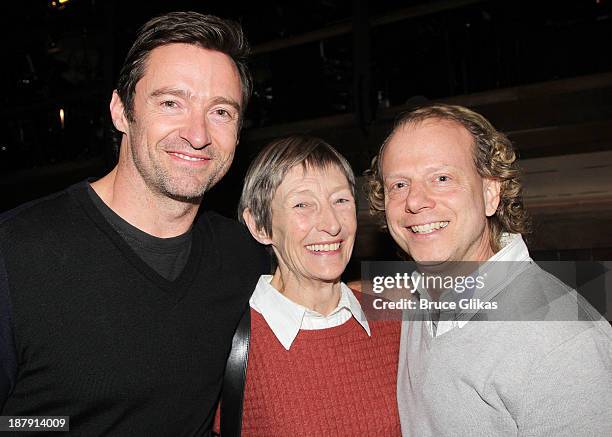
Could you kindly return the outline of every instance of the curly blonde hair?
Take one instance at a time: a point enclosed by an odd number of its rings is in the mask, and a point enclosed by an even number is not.
[[[467,108],[461,106],[441,104],[434,104],[421,107],[400,115],[391,132],[383,143],[377,155],[373,158],[370,169],[366,171],[368,182],[366,187],[371,213],[379,219],[382,227],[386,229],[385,210],[385,197],[381,164],[384,151],[390,140],[399,129],[407,125],[415,125],[430,119],[446,120],[458,123],[470,132],[474,139],[474,160],[477,171],[481,177],[500,181],[500,201],[494,216],[488,217],[490,246],[496,253],[501,247],[501,237],[503,233],[529,233],[529,219],[523,205],[521,175],[515,151],[511,142],[504,134],[498,131],[481,115]]]

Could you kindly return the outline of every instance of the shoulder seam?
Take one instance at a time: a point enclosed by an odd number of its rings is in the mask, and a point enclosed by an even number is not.
[[[37,206],[42,203],[55,199],[58,197],[68,194],[67,193],[66,189],[62,190],[44,197],[33,200],[20,205],[4,213],[0,214],[0,226],[8,222],[24,212]]]
[[[593,326],[598,324],[596,323],[604,317],[600,314],[590,305],[585,305],[586,298],[583,297],[578,291],[566,284],[558,278],[547,271],[538,266],[538,267],[547,277],[553,281],[559,286],[563,288],[572,295],[573,299],[576,303],[580,309],[590,316],[590,320],[587,321],[593,322]],[[595,311],[595,314],[592,312]]]

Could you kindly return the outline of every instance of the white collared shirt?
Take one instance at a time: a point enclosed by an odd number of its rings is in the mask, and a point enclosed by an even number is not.
[[[502,261],[526,262],[531,260],[527,247],[520,234],[514,234],[504,233],[501,237],[501,242],[502,249],[492,256],[479,271],[486,274],[486,270],[494,267],[493,262]],[[454,316],[449,319],[442,317],[437,323],[437,327],[434,333],[433,323],[430,319],[426,321],[426,325],[430,333],[433,337],[437,337],[456,328],[461,328],[465,326],[469,320],[457,320]],[[414,284],[415,279],[415,275],[421,275],[417,270],[412,275]],[[495,276],[501,278],[505,276],[497,271]],[[498,264],[503,269],[503,264]]]
[[[262,275],[259,280],[249,302],[251,307],[262,315],[277,338],[286,350],[289,350],[300,329],[309,330],[327,329],[341,325],[348,321],[351,317],[355,318],[370,337],[372,335],[365,315],[358,300],[348,286],[343,283],[340,284],[341,294],[338,306],[327,316],[311,310],[290,300],[271,285],[272,275]]]

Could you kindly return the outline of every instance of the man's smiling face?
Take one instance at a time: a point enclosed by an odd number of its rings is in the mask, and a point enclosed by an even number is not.
[[[449,261],[484,261],[494,254],[489,242],[487,218],[495,213],[499,200],[499,183],[481,177],[476,170],[473,152],[474,140],[471,134],[460,124],[450,121],[438,119],[427,119],[421,122],[411,123],[398,128],[385,147],[381,165],[385,196],[385,208],[388,227],[392,236],[399,246],[417,262],[423,264],[438,264]]]
[[[224,176],[232,162],[238,137],[241,102],[241,84],[236,66],[228,56],[222,53],[187,44],[170,44],[153,49],[147,60],[145,73],[136,86],[134,101],[134,122],[128,121],[123,112],[123,106],[115,93],[111,107],[114,121],[119,130],[127,134],[122,142],[122,156],[135,177],[141,177],[151,192],[176,199],[188,200],[201,198],[204,193]]]

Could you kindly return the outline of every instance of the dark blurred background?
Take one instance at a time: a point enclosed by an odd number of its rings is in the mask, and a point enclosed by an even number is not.
[[[204,198],[204,206],[233,217],[247,164],[266,142],[277,136],[297,132],[321,136],[339,149],[349,160],[359,175],[366,169],[399,112],[428,101],[441,101],[466,105],[484,114],[516,143],[525,173],[525,199],[535,226],[528,243],[536,260],[612,260],[612,109],[612,0],[524,1],[434,0],[430,1],[366,0],[259,1],[255,2],[70,0],[34,0],[3,3],[4,58],[0,150],[0,212],[60,189],[89,176],[101,176],[114,165],[108,107],[117,72],[139,26],[154,15],[172,10],[195,10],[241,21],[253,48],[252,70],[255,80],[255,90],[234,165],[223,181]],[[395,258],[395,248],[367,214],[367,203],[362,199],[359,212],[360,230],[354,260]]]

